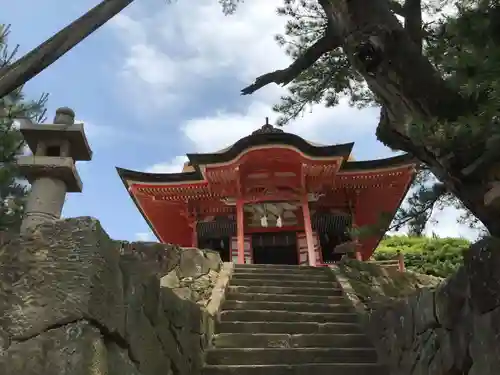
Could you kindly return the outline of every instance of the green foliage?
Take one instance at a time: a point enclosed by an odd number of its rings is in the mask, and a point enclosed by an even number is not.
[[[39,122],[44,121],[44,107],[48,95],[44,95],[37,101],[31,101],[24,99],[21,88],[0,99],[0,197],[0,231],[10,230],[14,231],[18,229],[21,222],[27,190],[26,184],[21,180],[16,167],[16,157],[24,151],[24,142],[17,125],[15,119],[26,118]],[[8,65],[14,57],[17,47],[10,52],[7,45],[7,37],[9,33],[9,27],[0,25],[0,68]]]
[[[364,79],[356,70],[352,69],[346,56],[341,49],[337,48],[325,54],[317,60],[315,64],[297,77],[288,87],[289,95],[283,96],[280,102],[272,108],[282,116],[278,119],[278,125],[284,125],[288,122],[300,116],[313,105],[321,103],[328,107],[336,106],[342,97],[350,98],[350,104],[361,108],[375,103],[374,96],[364,83]],[[276,36],[277,42],[284,47],[287,54],[295,59],[318,40],[323,34],[327,25],[326,17],[317,1],[305,0],[284,0],[284,5],[278,8],[278,14],[287,18],[285,34]]]
[[[464,0],[455,2],[456,13],[442,18],[426,29],[426,55],[443,77],[463,96],[470,99],[478,108],[468,117],[460,118],[454,123],[436,123],[413,127],[412,137],[421,137],[428,146],[437,148],[443,153],[460,151],[468,154],[469,159],[481,153],[485,140],[500,132],[497,119],[500,108],[500,36],[500,4],[495,0]]]
[[[421,237],[397,236],[387,236],[380,243],[374,254],[374,260],[389,260],[395,258],[398,250],[402,252],[404,256],[406,268],[414,272],[441,277],[447,277],[458,269],[459,266],[463,264],[463,251],[469,247],[470,242],[464,239],[456,238]]]

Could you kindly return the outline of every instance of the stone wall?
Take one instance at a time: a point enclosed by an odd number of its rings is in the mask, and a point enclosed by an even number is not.
[[[500,240],[489,238],[474,244],[465,255],[464,265],[456,274],[439,284],[435,289],[429,288],[417,289],[415,293],[401,298],[362,302],[360,298],[351,297],[362,317],[363,322],[383,361],[390,365],[392,375],[495,375],[499,373],[500,365]],[[344,287],[352,287],[357,297],[363,296],[366,292],[356,292],[356,283],[344,283]]]
[[[213,316],[202,307],[210,301],[210,293],[222,263],[216,253],[194,249],[184,249],[153,243],[127,243],[110,239],[97,221],[91,218],[77,218],[40,226],[27,237],[9,239],[0,248],[0,374],[33,375],[45,374],[58,375],[140,375],[197,374],[202,364],[202,354],[213,330]]]

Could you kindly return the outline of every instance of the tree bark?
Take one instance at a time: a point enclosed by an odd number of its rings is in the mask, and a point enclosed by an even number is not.
[[[0,98],[3,97],[24,84],[49,66],[87,37],[124,9],[134,1],[132,0],[103,0],[103,1],[66,27],[18,60],[12,64],[0,69]]]
[[[453,160],[445,160],[438,152],[414,141],[410,135],[410,127],[411,123],[453,122],[463,115],[473,115],[476,109],[475,103],[463,97],[448,86],[426,57],[422,55],[416,34],[422,19],[414,14],[414,18],[409,17],[406,31],[391,10],[388,0],[318,0],[335,30],[332,34],[342,39],[342,48],[353,66],[365,79],[369,87],[379,100],[382,108],[380,122],[376,132],[379,139],[390,146],[410,153],[427,165],[437,178],[445,185],[447,189],[458,197],[468,209],[478,217],[493,235],[500,236],[500,210],[484,204],[484,196],[490,189],[493,182],[491,176],[491,163],[485,168],[478,168],[473,175],[468,178],[462,172],[467,165],[454,165]],[[408,0],[402,12],[414,12],[419,0]],[[289,76],[285,81],[290,82],[294,77]]]

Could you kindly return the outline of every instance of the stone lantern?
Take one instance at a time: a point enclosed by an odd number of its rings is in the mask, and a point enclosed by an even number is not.
[[[75,113],[70,108],[59,108],[52,124],[34,124],[30,121],[22,121],[20,131],[33,155],[18,157],[17,162],[21,174],[28,179],[31,185],[31,189],[25,209],[24,217],[21,227],[23,233],[39,224],[60,219],[61,214],[67,192],[82,192],[82,183],[75,166],[75,161],[89,161],[92,157],[92,152],[88,144],[83,125],[74,123]]]

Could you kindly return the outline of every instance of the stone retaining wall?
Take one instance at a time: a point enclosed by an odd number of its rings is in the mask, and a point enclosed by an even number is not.
[[[56,375],[196,375],[201,368],[203,351],[213,331],[214,317],[201,306],[209,304],[211,292],[222,264],[216,253],[194,249],[184,249],[153,243],[127,243],[111,240],[104,231],[97,220],[90,218],[77,218],[40,226],[28,236],[11,239],[0,247],[0,374],[33,375],[45,374]]]
[[[499,373],[500,365],[500,240],[490,238],[482,240],[471,246],[464,259],[465,265],[454,275],[444,281],[435,289],[423,288],[408,296],[383,302],[379,300],[375,304],[360,299],[354,283],[350,283],[348,279],[341,280],[361,315],[365,328],[375,344],[382,360],[391,366],[391,375],[495,375]]]

